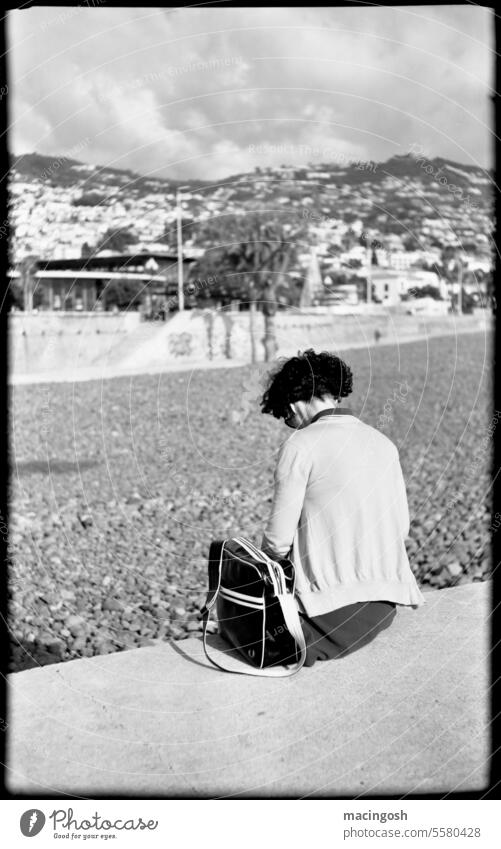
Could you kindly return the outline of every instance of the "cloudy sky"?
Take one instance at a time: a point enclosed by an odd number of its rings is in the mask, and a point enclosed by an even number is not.
[[[428,156],[443,156],[457,161],[491,168],[493,155],[491,90],[494,65],[493,12],[474,6],[424,6],[393,8],[188,8],[179,10],[108,8],[97,0],[89,0],[96,8],[42,7],[10,12],[8,22],[10,118],[10,149],[16,155],[35,151],[48,155],[73,157],[89,163],[125,168],[154,176],[211,179],[252,170],[256,165],[372,159],[378,161],[419,148]]]

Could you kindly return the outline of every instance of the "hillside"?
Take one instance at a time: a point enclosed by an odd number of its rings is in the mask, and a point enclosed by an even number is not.
[[[493,206],[493,175],[480,168],[440,158],[429,160],[407,154],[395,156],[383,163],[369,162],[339,164],[319,163],[306,167],[288,166],[257,168],[251,173],[239,174],[217,181],[183,180],[183,216],[185,224],[256,210],[264,217],[278,219],[294,228],[294,219],[310,217],[309,228],[312,232],[320,221],[325,232],[329,231],[326,244],[339,243],[349,226],[358,234],[368,229],[374,237],[396,237],[393,249],[433,248],[458,243],[472,251],[488,243],[492,228]],[[14,262],[29,253],[45,256],[80,255],[82,243],[95,244],[106,231],[124,229],[131,232],[136,242],[151,243],[159,240],[176,243],[169,235],[175,220],[176,189],[180,187],[180,182],[135,173],[129,170],[91,165],[63,156],[55,158],[33,153],[11,158],[10,181],[13,232],[12,247]],[[185,234],[189,243],[205,246],[195,227]]]

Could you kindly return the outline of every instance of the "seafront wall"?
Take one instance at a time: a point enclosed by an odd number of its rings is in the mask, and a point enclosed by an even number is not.
[[[166,322],[142,322],[139,313],[65,313],[11,314],[9,321],[9,372],[11,379],[48,376],[93,369],[115,369],[120,372],[176,367],[176,363],[229,362],[247,363],[251,361],[252,349],[249,313],[211,310],[192,310],[175,315]],[[393,313],[383,309],[357,314],[339,314],[292,310],[277,313],[275,321],[278,356],[289,356],[306,347],[333,350],[373,345],[377,334],[379,342],[397,344],[413,338],[486,330],[493,326],[493,316],[483,310],[473,315],[410,315]],[[264,361],[264,316],[257,311],[254,316],[254,347],[257,361]]]

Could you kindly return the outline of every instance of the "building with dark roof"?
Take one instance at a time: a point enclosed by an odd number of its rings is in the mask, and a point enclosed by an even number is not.
[[[106,310],[106,289],[111,281],[133,281],[143,284],[139,287],[141,303],[147,303],[152,299],[176,296],[178,283],[178,265],[177,256],[168,253],[143,251],[137,254],[104,254],[68,259],[39,260],[33,264],[25,309],[80,311]],[[183,258],[183,281],[188,281],[190,266],[195,261],[191,258]]]

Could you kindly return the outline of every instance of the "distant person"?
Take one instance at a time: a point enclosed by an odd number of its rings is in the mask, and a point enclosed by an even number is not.
[[[375,340],[376,344],[378,343],[381,337],[381,332],[377,327],[374,332]]]
[[[273,501],[261,548],[277,561],[290,556],[296,572],[296,596],[307,647],[306,665],[346,655],[367,644],[395,619],[397,604],[416,608],[425,603],[409,564],[405,544],[409,531],[409,517],[406,491],[397,447],[387,436],[359,419],[351,409],[340,406],[340,399],[352,393],[352,372],[348,365],[334,354],[309,351],[285,361],[271,377],[261,402],[262,412],[283,420],[295,432],[281,444],[276,469]]]

